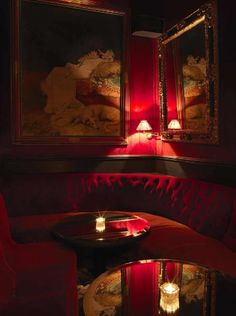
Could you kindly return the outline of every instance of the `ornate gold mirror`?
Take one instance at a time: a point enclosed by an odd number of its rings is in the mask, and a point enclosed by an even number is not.
[[[218,65],[217,42],[217,27],[216,23],[217,17],[216,6],[212,1],[202,6],[196,11],[184,19],[178,24],[163,34],[159,40],[159,65],[160,87],[161,109],[161,138],[165,141],[177,141],[197,143],[214,144],[218,144]]]

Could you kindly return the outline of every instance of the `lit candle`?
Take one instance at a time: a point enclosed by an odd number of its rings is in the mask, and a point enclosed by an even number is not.
[[[160,305],[163,310],[164,311],[168,313],[173,313],[179,309],[179,288],[177,284],[169,282],[166,282],[160,286]]]
[[[96,220],[96,231],[98,232],[102,232],[104,231],[106,227],[105,226],[105,217],[99,216],[101,217],[97,217]]]

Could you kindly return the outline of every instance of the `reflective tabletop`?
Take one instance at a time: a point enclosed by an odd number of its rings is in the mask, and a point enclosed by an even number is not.
[[[81,246],[104,247],[116,246],[126,244],[145,236],[148,232],[150,228],[148,221],[140,217],[127,212],[109,211],[101,211],[97,212],[91,212],[83,213],[73,216],[64,219],[55,225],[52,231],[55,237],[74,245]]]
[[[175,261],[164,259],[145,260],[124,264],[105,272],[96,278],[89,286],[84,297],[83,304],[84,316],[100,316],[104,315],[125,316],[156,316],[160,315],[183,316],[212,316],[235,315],[235,311],[236,305],[234,295],[236,288],[236,280],[221,273],[193,263]]]

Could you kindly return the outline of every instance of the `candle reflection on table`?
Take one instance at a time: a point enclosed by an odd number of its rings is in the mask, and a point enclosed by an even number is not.
[[[171,313],[173,313],[179,309],[179,288],[177,284],[176,283],[168,282],[164,282],[160,287],[160,306],[165,312],[173,314]]]
[[[113,315],[121,315],[128,316],[132,315],[139,316],[145,316],[149,315],[156,316],[180,316],[191,315],[204,316],[208,315],[208,310],[214,310],[215,306],[211,299],[215,294],[215,271],[208,270],[207,268],[193,264],[164,259],[144,259],[142,260],[126,263],[110,269],[102,274],[92,282],[85,296],[83,304],[86,315],[97,315],[98,309],[105,314],[108,310]]]

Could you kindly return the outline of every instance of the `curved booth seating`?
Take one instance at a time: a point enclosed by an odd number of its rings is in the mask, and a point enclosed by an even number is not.
[[[220,270],[236,277],[236,188],[194,179],[189,179],[165,175],[145,173],[92,173],[85,173],[43,174],[8,176],[3,184],[2,189],[8,208],[12,231],[16,240],[23,242],[47,240],[51,239],[50,231],[52,226],[62,218],[86,211],[90,212],[103,210],[116,211],[128,211],[143,217],[150,222],[151,228],[149,235],[137,244],[134,255],[140,258],[161,258],[180,259],[194,262]]]
[[[0,316],[50,316],[54,315],[61,316],[78,316],[77,295],[77,267],[76,256],[71,250],[64,248],[59,244],[54,242],[44,242],[21,244],[17,244],[12,238],[9,229],[8,216],[2,195],[0,193]]]

